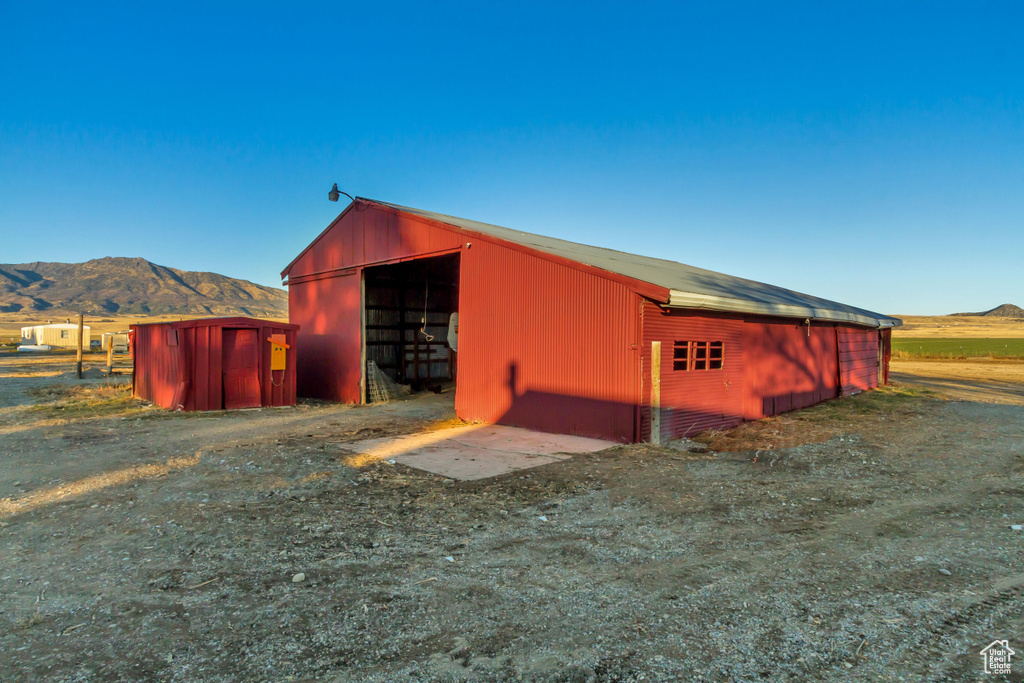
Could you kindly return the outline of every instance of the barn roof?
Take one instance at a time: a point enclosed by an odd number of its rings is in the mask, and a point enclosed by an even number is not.
[[[447,215],[364,198],[358,200],[391,208],[464,230],[514,243],[546,253],[670,290],[669,307],[687,308],[846,322],[877,327],[895,327],[903,324],[900,319],[775,286],[671,261],[582,244]]]

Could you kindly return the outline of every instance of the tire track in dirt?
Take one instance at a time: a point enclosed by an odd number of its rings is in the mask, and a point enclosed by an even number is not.
[[[990,592],[965,606],[949,616],[936,626],[923,633],[916,641],[916,646],[907,649],[918,654],[920,663],[925,664],[919,672],[930,680],[950,681],[957,680],[951,670],[958,664],[957,659],[965,655],[961,641],[969,638],[969,633],[978,627],[981,622],[1007,618],[1015,614],[1024,614],[1024,573],[997,582]]]

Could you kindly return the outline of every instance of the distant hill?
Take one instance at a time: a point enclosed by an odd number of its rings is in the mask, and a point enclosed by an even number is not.
[[[213,273],[184,271],[155,264],[141,258],[108,257],[75,264],[37,262],[26,264],[0,264],[0,313],[30,313],[34,312],[133,315],[156,315],[165,314],[270,317],[287,317],[287,295],[285,291]]]
[[[956,316],[986,316],[1016,318],[1024,318],[1024,309],[1012,304],[1004,304],[988,311],[971,313],[955,313],[949,315]]]

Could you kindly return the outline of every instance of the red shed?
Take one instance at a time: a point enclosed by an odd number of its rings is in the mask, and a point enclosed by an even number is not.
[[[771,415],[880,385],[887,377],[889,328],[902,324],[898,319],[785,289],[669,261],[594,247],[449,216],[357,197],[281,274],[288,284],[290,320],[300,325],[297,386],[300,395],[353,403],[365,402],[368,360],[397,382],[455,382],[457,415],[463,418],[630,442],[654,438],[670,438]]]
[[[294,405],[296,398],[296,346],[299,325],[242,317],[186,320],[175,322],[132,325],[133,377],[134,396],[167,408],[191,411]]]

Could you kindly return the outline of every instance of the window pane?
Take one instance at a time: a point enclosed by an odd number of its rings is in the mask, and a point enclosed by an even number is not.
[[[721,369],[723,366],[724,353],[723,342],[711,342],[709,349],[709,369]]]
[[[688,370],[688,355],[689,343],[685,341],[676,341],[673,345],[673,371],[684,371]]]

